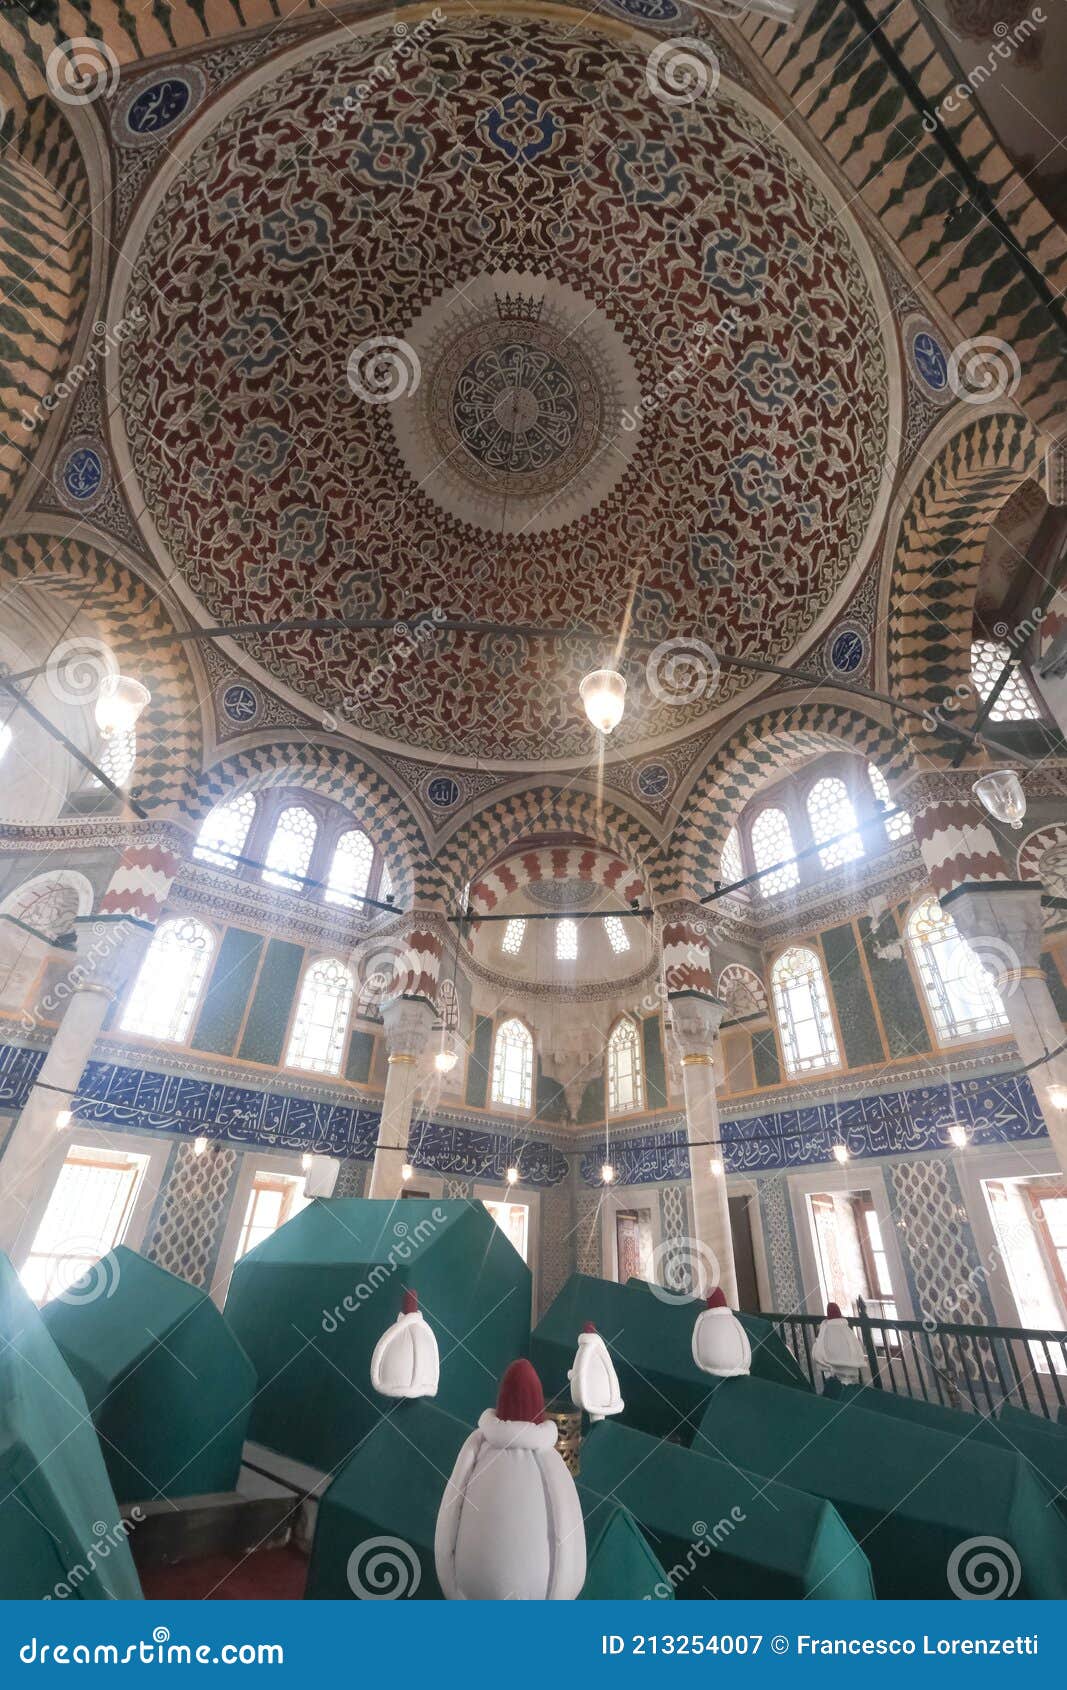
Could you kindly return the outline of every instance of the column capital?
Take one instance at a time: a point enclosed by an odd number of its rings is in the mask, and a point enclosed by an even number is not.
[[[669,1001],[672,1032],[680,1053],[683,1067],[714,1064],[714,1046],[725,1012],[725,1004],[704,992],[684,991],[669,994]]]
[[[1040,886],[1036,882],[1025,886],[994,883],[962,887],[943,898],[943,906],[960,932],[992,974],[1002,992],[1017,982],[1020,977],[1044,978],[1041,962],[1044,939]]]
[[[433,1006],[422,998],[399,997],[384,1005],[382,1012],[389,1063],[395,1065],[415,1064],[426,1048],[436,1016]]]

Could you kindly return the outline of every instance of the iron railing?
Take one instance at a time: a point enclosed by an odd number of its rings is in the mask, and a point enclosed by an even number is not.
[[[1005,1402],[1051,1419],[1067,1418],[1067,1332],[890,1319],[872,1316],[860,1298],[858,1315],[848,1319],[863,1343],[872,1384],[878,1388],[969,1412],[992,1414]],[[762,1317],[771,1320],[811,1383],[820,1389],[821,1381],[811,1355],[814,1340],[822,1315],[773,1313]]]

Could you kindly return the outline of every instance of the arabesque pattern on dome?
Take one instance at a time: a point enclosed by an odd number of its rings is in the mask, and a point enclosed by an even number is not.
[[[577,701],[577,679],[609,650],[636,579],[633,628],[654,641],[689,630],[726,648],[781,658],[831,611],[871,540],[886,492],[880,476],[889,437],[891,380],[876,301],[843,216],[772,129],[725,87],[689,106],[661,101],[647,83],[645,49],[570,23],[475,16],[452,20],[347,113],[342,102],[383,48],[385,32],[346,38],[253,93],[201,142],[155,208],[122,310],[144,316],[121,350],[121,426],[152,524],[189,585],[216,619],[342,614],[403,617],[437,607],[441,616],[592,629],[590,638],[534,642],[518,635],[433,635],[418,642],[362,632],[264,639],[248,653],[318,706],[344,709],[350,727],[412,748],[506,760],[585,758],[593,742]],[[525,270],[585,296],[624,341],[644,397],[632,458],[604,499],[561,529],[498,536],[447,514],[405,469],[393,423],[432,392],[412,376],[396,405],[365,403],[347,380],[348,354],[378,335],[403,336],[436,297],[496,270]],[[658,698],[633,660],[627,715],[613,742],[622,747],[684,732],[749,683],[725,671],[716,696],[680,704]],[[484,490],[487,528],[496,497]]]

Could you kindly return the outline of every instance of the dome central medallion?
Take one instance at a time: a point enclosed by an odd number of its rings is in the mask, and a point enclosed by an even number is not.
[[[392,407],[392,421],[400,453],[421,491],[457,519],[497,534],[531,535],[557,528],[591,512],[615,485],[629,460],[634,440],[623,424],[625,412],[639,403],[640,386],[633,361],[621,336],[594,303],[568,286],[544,277],[494,272],[447,291],[411,325],[405,338],[420,362],[420,387]]]

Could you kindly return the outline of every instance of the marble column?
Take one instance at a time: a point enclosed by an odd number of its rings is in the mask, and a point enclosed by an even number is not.
[[[77,1090],[109,1007],[141,962],[182,858],[172,847],[179,835],[175,829],[147,832],[125,848],[94,915],[76,920],[77,952],[70,973],[70,994],[39,1075],[9,1137],[0,1162],[0,1246],[19,1266],[33,1243],[28,1233],[28,1216],[43,1166],[51,1157],[56,1141],[57,1115],[66,1108],[76,1109],[68,1094]]]
[[[399,997],[385,1006],[383,1012],[388,1059],[388,1069],[376,1149],[367,1195],[372,1198],[397,1199],[403,1187],[401,1171],[408,1158],[409,1129],[420,1079],[420,1060],[426,1050],[435,1018],[434,1006],[423,998]]]
[[[1038,1061],[1067,1040],[1067,1031],[1058,1013],[1041,962],[1043,943],[1041,888],[1037,885],[976,885],[962,888],[943,900],[943,906],[993,977],[1024,1065]],[[1028,1074],[1062,1171],[1067,1171],[1067,1052],[1038,1065]]]
[[[680,1049],[687,1130],[696,1251],[693,1256],[703,1263],[710,1282],[719,1282],[731,1307],[737,1308],[737,1287],[724,1160],[719,1144],[720,1130],[716,1090],[716,1042],[725,1007],[718,1001],[704,994],[690,993],[669,997],[673,1035]]]

